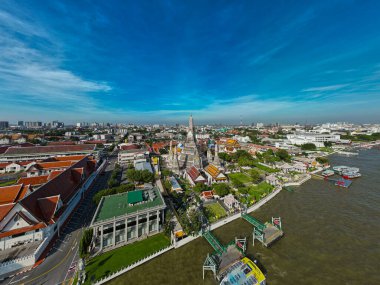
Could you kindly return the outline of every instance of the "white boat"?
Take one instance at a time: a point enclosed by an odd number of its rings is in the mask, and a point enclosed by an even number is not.
[[[334,171],[329,169],[324,170],[321,174],[322,176],[327,177],[334,175]]]
[[[343,172],[342,175],[343,178],[346,179],[350,179],[357,178],[361,177],[361,174],[358,172]]]
[[[334,172],[340,175],[341,175],[345,172],[348,172],[357,173],[361,170],[360,169],[356,167],[340,166],[335,166],[332,168],[334,171]]]

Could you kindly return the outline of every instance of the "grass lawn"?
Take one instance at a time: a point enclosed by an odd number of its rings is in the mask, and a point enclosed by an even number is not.
[[[268,167],[264,165],[262,165],[258,163],[256,163],[255,166],[259,169],[266,171],[264,172],[272,173],[279,172],[280,170]]]
[[[273,186],[265,182],[263,182],[255,186],[250,186],[248,192],[252,200],[258,201],[264,196],[265,196],[271,192],[272,192],[273,188]]]
[[[11,181],[2,182],[0,183],[0,187],[9,186],[14,184],[18,181],[16,180],[9,180]]]
[[[237,181],[244,184],[252,182],[250,177],[247,174],[243,173],[231,173],[227,175],[232,182]]]
[[[170,245],[170,239],[162,233],[160,233],[141,241],[124,246],[95,257],[90,260],[86,266],[86,276],[87,276],[85,284],[89,284],[93,283],[97,280],[133,263]]]
[[[206,216],[210,223],[214,222],[226,216],[227,215],[225,209],[218,203],[211,203],[213,204],[209,204],[205,205],[205,212]]]

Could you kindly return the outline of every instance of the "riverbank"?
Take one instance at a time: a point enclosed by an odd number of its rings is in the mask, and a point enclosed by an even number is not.
[[[242,219],[237,219],[213,231],[214,235],[224,244],[229,243],[236,236],[249,238],[247,254],[259,260],[267,273],[268,284],[278,285],[308,284],[312,285],[327,284],[380,284],[380,278],[377,272],[378,257],[380,253],[378,245],[378,237],[380,233],[378,204],[380,204],[380,177],[377,172],[380,168],[379,151],[367,150],[354,157],[331,156],[331,163],[345,165],[349,161],[361,168],[363,176],[357,180],[349,190],[336,187],[322,180],[309,180],[292,192],[282,191],[267,203],[255,211],[255,217],[261,220],[266,220],[273,216],[281,216],[286,230],[286,236],[268,249],[259,245],[251,246],[252,226]],[[212,275],[207,275],[206,279],[202,281],[202,266],[205,256],[213,250],[204,239],[197,239],[180,248],[172,250],[113,280],[109,284],[138,284],[142,285],[161,284],[173,285],[178,284],[194,284],[215,285]]]

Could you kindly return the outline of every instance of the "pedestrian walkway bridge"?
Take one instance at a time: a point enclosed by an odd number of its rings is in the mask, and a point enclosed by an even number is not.
[[[264,230],[266,226],[266,225],[262,223],[258,220],[251,216],[247,214],[242,214],[242,218],[249,222],[250,223],[256,228],[261,231],[265,231]]]
[[[263,245],[267,247],[277,240],[282,237],[284,233],[283,232],[281,228],[281,219],[279,218],[272,218],[272,223],[268,222],[264,224],[258,220],[251,216],[243,212],[242,217],[242,218],[248,222],[253,225],[254,229],[253,230],[253,245],[255,239],[259,240]]]
[[[217,253],[222,254],[225,250],[225,248],[219,241],[210,231],[207,231],[203,233],[203,236],[209,243]]]

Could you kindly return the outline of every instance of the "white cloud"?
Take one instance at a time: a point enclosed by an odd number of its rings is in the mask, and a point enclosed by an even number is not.
[[[60,43],[54,39],[41,27],[38,24],[31,21],[27,21],[0,10],[0,91],[3,101],[10,106],[17,107],[22,99],[25,103],[29,100],[39,100],[34,102],[39,102],[39,110],[46,106],[46,110],[52,106],[64,108],[69,106],[73,111],[82,109],[84,105],[95,110],[101,108],[93,97],[93,93],[106,93],[112,90],[112,87],[106,82],[101,81],[89,80],[61,66],[65,55],[59,52]],[[48,43],[43,45],[42,49],[30,45],[40,41]],[[34,39],[29,42],[26,38],[34,35]],[[25,35],[20,38],[20,34]]]
[[[314,87],[303,89],[302,92],[319,92],[328,91],[332,91],[336,90],[341,89],[349,85],[350,84],[338,84],[336,85],[322,86],[318,87]]]

